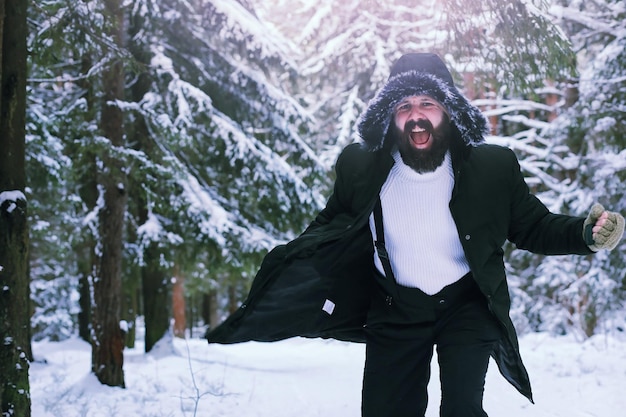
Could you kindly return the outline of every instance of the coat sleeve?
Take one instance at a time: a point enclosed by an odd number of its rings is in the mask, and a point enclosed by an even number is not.
[[[593,253],[585,243],[582,235],[584,218],[552,213],[548,209],[538,198],[531,193],[522,175],[519,163],[512,151],[509,152],[511,170],[510,172],[512,195],[510,211],[511,217],[508,235],[508,239],[518,247],[535,253],[547,255],[577,254],[581,255]]]

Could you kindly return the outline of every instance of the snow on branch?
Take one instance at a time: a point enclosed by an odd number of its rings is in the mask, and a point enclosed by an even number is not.
[[[282,61],[286,61],[291,67],[295,67],[295,63],[289,61],[289,57],[296,54],[297,48],[294,44],[288,41],[285,37],[281,36],[269,26],[260,24],[258,18],[245,9],[242,5],[234,1],[209,1],[207,5],[215,9],[212,11],[217,15],[222,14],[225,18],[226,28],[229,32],[230,37],[238,37],[254,44],[247,44],[247,49],[249,50],[258,48],[261,53],[262,57],[278,57]]]
[[[613,177],[620,172],[626,171],[626,150],[623,150],[617,154],[609,152],[598,153],[595,157],[594,164],[597,167],[593,175],[599,179]]]
[[[548,12],[557,19],[563,19],[580,24],[595,31],[610,34],[614,34],[614,32],[617,28],[614,19],[607,22],[599,20],[596,14],[590,14],[580,10],[570,7],[565,7],[557,5],[553,5]]]
[[[531,176],[527,180],[528,184],[541,184],[554,191],[562,194],[570,192],[578,186],[569,180],[558,179],[546,172],[546,166],[550,165],[559,167],[563,170],[574,169],[579,158],[572,158],[567,147],[556,147],[552,146],[548,143],[543,142],[541,137],[535,135],[534,131],[527,131],[517,135],[516,137],[488,136],[485,140],[490,143],[508,147],[526,156],[519,160],[521,168]],[[537,142],[542,145],[537,147]]]
[[[310,201],[309,188],[294,170],[294,168],[270,148],[252,136],[247,135],[241,131],[234,121],[216,110],[211,121],[220,130],[220,135],[227,143],[227,148],[230,153],[232,158],[244,160],[253,156],[260,159],[266,169],[282,178],[289,178],[293,183],[301,201]],[[316,164],[321,165],[319,158],[315,155]],[[285,197],[285,202],[289,199]]]
[[[473,104],[479,107],[488,106],[500,106],[497,108],[484,110],[483,113],[486,117],[495,116],[517,111],[533,111],[540,110],[550,112],[554,111],[554,107],[549,105],[528,100],[513,100],[491,99],[477,99],[472,101]]]
[[[332,14],[333,8],[331,4],[327,3],[323,3],[315,8],[315,14],[309,18],[308,22],[302,29],[296,41],[298,44],[302,44],[304,41],[313,37],[319,32],[324,20],[327,16]]]
[[[551,123],[536,119],[532,119],[526,116],[522,115],[506,115],[501,118],[505,120],[523,125],[533,129],[540,130],[544,129],[548,127]]]
[[[229,237],[236,241],[242,242],[254,249],[267,249],[280,243],[273,236],[224,208],[216,199],[212,197],[208,188],[201,185],[196,177],[190,174],[184,179],[179,183],[183,188],[186,200],[190,203],[190,211],[202,218],[199,225],[201,232],[217,243],[222,248],[228,247]]]
[[[343,147],[356,139],[355,132],[353,128],[355,122],[358,118],[364,104],[358,97],[359,91],[359,87],[355,86],[347,93],[347,98],[342,106],[337,128],[338,132],[337,136],[336,143],[323,153],[324,162],[329,170],[331,169]]]

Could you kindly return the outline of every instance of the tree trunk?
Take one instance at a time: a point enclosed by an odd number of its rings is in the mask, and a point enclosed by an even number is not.
[[[78,289],[79,295],[78,331],[80,338],[88,342],[91,340],[91,308],[92,304],[91,289],[91,283],[93,280],[97,266],[98,259],[96,255],[96,238],[90,229],[87,227],[82,236],[75,247],[78,259],[77,264],[77,268],[79,275]],[[92,170],[86,170],[81,176],[79,193],[83,202],[89,211],[95,208],[97,200],[97,184],[95,176],[96,168],[95,156],[87,157]]]
[[[96,238],[90,228],[85,228],[82,234],[82,239],[78,240],[75,250],[78,256],[77,268],[79,275],[79,281],[78,285],[79,297],[78,330],[80,338],[88,342],[91,340],[91,308],[92,304],[91,293],[91,282],[94,277],[97,263],[96,250]],[[70,157],[74,160],[80,159],[81,168],[79,176],[79,194],[89,213],[96,208],[98,196],[97,171],[96,156],[92,151],[81,147],[77,149],[73,146],[68,146]],[[90,81],[85,78],[77,80],[77,84],[84,90],[83,97],[87,103],[88,111],[84,118],[89,121],[93,120],[93,111],[95,106],[93,88]],[[86,54],[81,61],[81,71],[83,75],[87,75],[92,66],[92,60]]]
[[[122,320],[125,324],[125,347],[134,349],[136,341],[136,322],[137,316],[141,314],[141,280],[142,268],[136,260],[136,256],[131,255],[123,261],[124,276],[122,282],[122,302],[121,309]],[[128,210],[127,223],[127,239],[129,247],[138,247],[139,243],[134,220],[137,216],[136,207],[133,203],[132,198],[129,198],[127,210]],[[132,179],[129,179],[129,195],[132,196],[135,191],[132,184]]]
[[[217,290],[211,289],[208,296],[209,314],[209,327],[212,329],[216,328],[219,324],[219,314],[218,297]]]
[[[136,265],[127,265],[125,269],[126,273],[122,285],[122,291],[123,295],[122,302],[122,320],[125,324],[125,347],[134,349],[136,340],[136,319],[139,313],[139,304],[141,275],[140,268]]]
[[[194,337],[194,324],[196,321],[196,309],[195,298],[192,296],[186,296],[184,300],[186,305],[186,323],[188,323],[189,337],[192,338]]]
[[[78,283],[79,303],[79,311],[77,316],[78,326],[78,334],[81,339],[89,343],[91,339],[90,333],[91,315],[91,287],[88,273],[91,269],[90,268],[86,270],[87,272],[79,265],[79,271],[80,275]],[[79,260],[79,264],[84,263]]]
[[[210,325],[210,295],[206,293],[202,293],[201,296],[201,318],[204,324],[207,328],[208,329]]]
[[[578,81],[573,80],[569,80],[566,82],[565,95],[565,101],[564,108],[567,109],[571,107],[579,100],[580,94],[578,87]]]
[[[169,307],[171,300],[169,299],[170,275],[161,265],[161,251],[158,247],[158,242],[151,242],[148,247],[144,249],[143,257],[144,263],[142,267],[142,282],[145,328],[145,352],[150,351],[159,340],[169,331],[170,319]],[[136,61],[148,67],[150,63],[151,53],[132,41],[137,34],[144,28],[143,15],[137,14],[130,17],[129,22],[129,33],[131,40],[129,44],[129,49]],[[153,145],[147,125],[141,115],[137,114],[132,129],[132,141],[135,145],[135,149],[144,152],[149,158],[153,158]],[[146,93],[150,91],[152,81],[148,72],[139,73],[131,87],[132,100],[136,102],[141,101]],[[148,219],[149,209],[147,200],[141,184],[137,184],[133,193],[134,203],[138,211],[137,224],[142,226]]]
[[[230,284],[228,288],[228,310],[229,314],[232,314],[238,310],[240,304],[241,304],[239,299],[237,295],[237,290],[235,285],[234,284]]]
[[[0,407],[2,416],[30,417],[31,413],[30,389],[28,380],[29,362],[32,358],[30,339],[30,309],[28,249],[27,203],[25,195],[25,134],[27,31],[27,11],[26,2],[22,0],[0,0],[0,187],[0,334],[2,338],[0,345]]]
[[[157,243],[151,243],[144,251],[144,259],[146,264],[142,269],[142,279],[144,310],[145,324],[145,352],[149,352],[154,346],[169,330],[169,301],[168,297],[169,289],[169,280],[167,275],[159,264],[160,253]]]
[[[92,370],[100,382],[106,385],[124,387],[123,359],[124,337],[120,328],[121,310],[120,302],[122,294],[121,276],[124,216],[126,209],[127,194],[126,189],[126,178],[122,161],[115,155],[115,149],[123,147],[123,127],[122,112],[113,101],[123,98],[124,84],[124,69],[121,60],[114,60],[103,72],[103,105],[101,117],[101,129],[104,136],[110,140],[111,148],[103,157],[103,170],[100,183],[104,197],[104,204],[99,213],[101,249],[95,278],[93,283],[94,291],[92,358]],[[111,19],[109,32],[118,46],[122,46],[123,16],[119,0],[105,0],[105,6]]]
[[[174,280],[172,291],[172,308],[174,320],[173,332],[175,337],[185,338],[186,322],[186,308],[184,288],[184,278],[180,272],[178,267],[175,267]]]

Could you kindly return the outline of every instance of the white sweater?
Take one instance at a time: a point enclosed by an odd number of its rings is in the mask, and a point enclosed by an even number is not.
[[[396,280],[400,285],[417,288],[430,295],[436,294],[444,287],[457,281],[470,270],[449,207],[454,181],[450,155],[447,154],[442,165],[433,172],[422,174],[417,173],[403,162],[399,152],[395,151],[393,155],[395,163],[380,193],[382,207],[385,244]],[[376,252],[374,261],[378,270],[384,274],[382,264]],[[375,242],[376,233],[373,215],[370,215],[370,226]]]

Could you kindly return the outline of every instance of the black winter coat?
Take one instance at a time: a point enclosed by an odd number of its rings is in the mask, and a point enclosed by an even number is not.
[[[373,243],[368,221],[381,188],[394,162],[385,147],[373,152],[357,144],[346,147],[337,161],[335,188],[327,204],[303,234],[288,244],[276,247],[265,258],[244,304],[220,326],[206,334],[209,343],[234,343],[248,341],[274,341],[296,336],[330,338],[359,342],[364,341],[364,327],[368,309],[373,267]],[[504,329],[504,335],[492,354],[503,376],[524,395],[532,401],[529,378],[520,356],[517,336],[509,315],[510,299],[505,273],[502,248],[507,238],[519,248],[542,254],[592,254],[582,239],[583,218],[552,214],[527,188],[514,153],[507,148],[484,144],[469,145],[458,141],[453,145],[452,154],[455,183],[449,206],[474,278],[488,301],[489,307]]]

